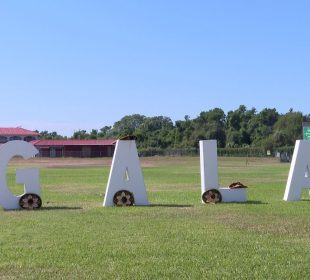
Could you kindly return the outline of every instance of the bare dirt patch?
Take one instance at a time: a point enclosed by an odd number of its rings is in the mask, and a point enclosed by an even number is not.
[[[34,158],[27,160],[25,160],[21,158],[15,158],[10,161],[9,165],[12,166],[20,167],[25,166],[29,166],[43,168],[55,168],[76,167],[94,167],[111,166],[112,160],[112,158]]]
[[[27,167],[50,168],[63,168],[86,167],[103,167],[105,166],[110,167],[112,163],[112,158],[38,158],[34,158],[27,160],[22,159],[24,158],[19,157],[15,157],[9,162],[9,166],[19,167],[23,167],[23,166]],[[156,167],[164,165],[175,164],[177,160],[180,163],[180,159],[161,157],[147,157],[145,158],[140,158],[140,162],[142,167]]]
[[[20,157],[15,157],[10,161],[9,165],[19,167],[26,166],[46,168],[79,167],[99,167],[106,166],[110,167],[112,162],[112,158],[39,158],[39,157],[26,160]],[[171,166],[171,165],[178,166],[199,166],[199,157],[182,157],[160,156],[156,156],[152,157],[140,157],[141,167],[148,167]],[[225,158],[219,158],[219,168],[234,168],[239,170],[241,166],[242,167],[255,167],[263,165],[273,165],[279,162],[275,159],[255,158],[229,158],[223,157]]]

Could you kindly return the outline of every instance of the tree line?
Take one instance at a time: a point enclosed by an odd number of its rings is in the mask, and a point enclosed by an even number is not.
[[[208,111],[202,111],[196,118],[192,119],[187,115],[181,120],[173,122],[170,117],[161,116],[148,117],[138,114],[124,116],[121,120],[115,122],[113,126],[105,126],[100,129],[92,129],[89,133],[85,130],[76,131],[69,139],[103,139],[120,138],[129,135],[137,136],[137,144],[139,149],[188,149],[192,148],[197,149],[199,140],[210,139],[217,139],[219,148],[242,148],[246,147],[259,148],[267,150],[274,150],[280,147],[293,146],[296,140],[302,138],[302,122],[310,121],[310,115],[305,115],[300,112],[296,112],[291,109],[286,114],[279,114],[275,108],[266,108],[259,112],[255,108],[247,109],[245,105],[240,105],[238,109],[230,111],[226,114],[221,108],[215,108]],[[67,138],[60,135],[55,132],[41,131],[41,139],[60,139]]]

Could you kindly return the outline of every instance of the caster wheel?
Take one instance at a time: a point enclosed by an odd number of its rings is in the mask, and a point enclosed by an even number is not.
[[[42,203],[42,201],[39,195],[32,193],[26,193],[20,197],[19,204],[22,209],[32,210],[34,209],[38,209],[41,207]]]
[[[116,206],[126,207],[127,206],[132,206],[134,203],[134,197],[132,193],[126,190],[123,190],[116,192],[113,198],[113,201]]]
[[[203,193],[202,198],[202,199],[204,202],[205,203],[220,203],[222,200],[222,196],[220,192],[216,189],[210,189]]]

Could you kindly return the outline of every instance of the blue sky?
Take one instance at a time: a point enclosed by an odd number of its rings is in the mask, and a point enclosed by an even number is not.
[[[194,118],[200,113],[216,107],[222,108],[226,113],[242,104],[250,108],[254,107],[259,111],[266,107],[275,108],[281,113],[286,113],[291,108],[309,115],[310,61],[310,1],[246,0],[190,1],[176,0],[112,0],[47,0],[43,1],[0,0],[0,80],[1,112],[0,127],[21,126],[30,129],[56,131],[61,134],[71,136],[75,130],[98,128],[113,124],[125,115],[137,113],[149,116],[169,116],[173,121],[183,119],[186,114]]]

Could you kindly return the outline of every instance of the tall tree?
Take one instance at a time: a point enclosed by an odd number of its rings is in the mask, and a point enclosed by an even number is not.
[[[111,126],[106,126],[102,127],[98,133],[98,137],[101,138],[106,138],[104,139],[110,138],[111,132]]]
[[[78,139],[82,140],[85,139],[89,139],[89,134],[85,131],[87,130],[77,130],[79,131],[75,131],[72,138],[74,139]]]
[[[97,139],[98,137],[98,130],[96,129],[92,129],[89,136],[90,139]]]
[[[277,112],[275,108],[271,109],[266,108],[252,118],[249,122],[248,127],[248,131],[250,135],[251,140],[251,144],[255,146],[260,146],[266,148],[264,149],[268,149],[271,147],[264,147],[265,143],[266,145],[266,141],[273,133],[273,128],[279,117],[279,113]]]
[[[48,140],[52,139],[54,140],[67,138],[60,135],[56,132],[55,131],[53,132],[49,132],[45,130],[46,131],[41,131],[40,134],[40,138],[43,139],[48,139]]]
[[[291,111],[283,115],[281,115],[276,123],[275,122],[274,129],[273,140],[276,147],[286,146],[290,146],[294,145],[295,141],[302,138],[302,126],[303,116],[301,112],[295,112]]]
[[[175,125],[174,138],[174,142],[173,147],[176,148],[184,148],[191,147],[191,137],[193,133],[195,128],[194,129],[193,121],[191,121],[189,116],[187,114],[184,118],[184,120],[180,120],[176,121]]]
[[[224,147],[226,142],[226,138],[225,125],[226,118],[225,114],[223,110],[219,108],[215,108],[205,112],[206,111],[201,112],[199,116],[194,120],[195,132],[193,135],[194,140],[194,144],[197,148],[198,144],[198,141],[202,139],[217,139],[219,147]]]
[[[174,129],[173,123],[171,119],[167,117],[160,116],[145,118],[143,123],[136,131],[136,135],[140,141],[139,143],[141,147],[151,147],[164,148],[171,147],[173,143]]]
[[[115,137],[120,137],[128,135],[132,135],[134,134],[136,129],[139,128],[140,125],[142,125],[146,117],[142,115],[136,114],[132,115],[128,115],[124,117],[119,121],[115,123],[114,123],[113,127],[111,131],[111,135]]]
[[[248,125],[251,119],[255,116],[256,112],[255,108],[250,109],[252,110],[247,110],[246,106],[242,105],[240,105],[238,109],[234,111],[229,111],[227,115],[227,146],[230,147],[236,147],[247,146],[251,144],[251,138],[248,129]]]

